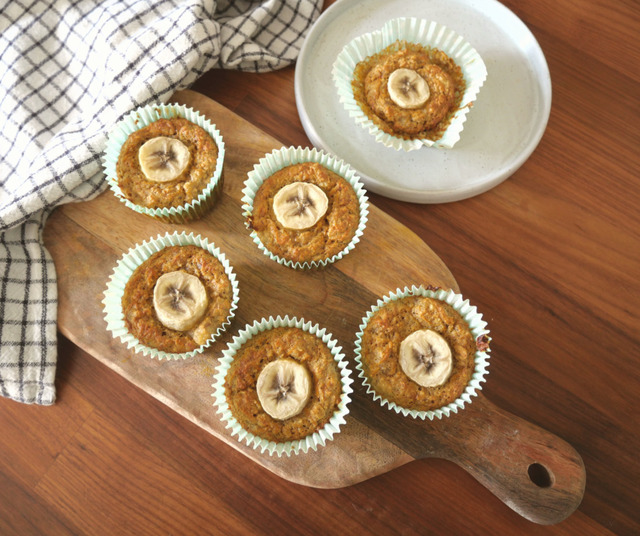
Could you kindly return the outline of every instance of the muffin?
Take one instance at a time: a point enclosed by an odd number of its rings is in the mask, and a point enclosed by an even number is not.
[[[135,247],[119,261],[108,285],[104,301],[108,328],[130,346],[153,357],[168,358],[188,357],[200,352],[210,345],[229,323],[237,306],[238,290],[235,276],[224,255],[216,248],[200,238],[182,233],[160,237]]]
[[[357,367],[369,391],[384,404],[406,415],[423,418],[441,417],[462,408],[480,387],[488,362],[488,331],[477,310],[458,294],[451,291],[413,287],[388,296],[378,302],[363,320],[356,342],[356,355]]]
[[[397,41],[378,53],[370,56],[356,65],[352,82],[354,97],[365,113],[380,129],[392,135],[408,139],[422,138],[434,141],[440,138],[448,126],[455,112],[459,107],[466,84],[460,67],[441,50],[403,41]]]
[[[347,165],[314,149],[284,148],[264,157],[249,175],[245,185],[243,201],[247,227],[251,230],[254,240],[263,252],[278,262],[296,268],[323,266],[340,258],[355,246],[364,229],[368,214],[367,199],[359,179]]]
[[[324,330],[301,320],[277,317],[256,322],[238,335],[224,353],[216,375],[215,391],[216,403],[223,418],[240,440],[245,439],[248,444],[279,455],[304,452],[332,438],[343,422],[349,397],[351,380],[341,350]]]
[[[155,105],[136,110],[119,122],[109,136],[104,161],[104,165],[110,185],[118,197],[130,207],[137,211],[169,222],[180,223],[187,222],[202,216],[213,206],[222,189],[223,177],[224,144],[221,136],[211,123],[192,109],[176,105]]]
[[[487,76],[486,67],[476,50],[459,35],[439,23],[415,18],[399,18],[388,21],[380,30],[359,36],[345,46],[334,62],[332,75],[340,100],[355,121],[369,131],[377,141],[395,149],[408,151],[427,146],[451,149],[460,138],[466,116]]]

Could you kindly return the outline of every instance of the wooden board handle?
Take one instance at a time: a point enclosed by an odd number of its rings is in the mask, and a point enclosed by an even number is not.
[[[560,438],[541,428],[499,408],[481,396],[457,415],[450,416],[429,432],[429,444],[422,453],[422,457],[438,456],[454,462],[467,471],[512,509],[529,520],[541,524],[553,524],[562,521],[574,512],[581,503],[584,494],[586,475],[582,459],[572,446]]]

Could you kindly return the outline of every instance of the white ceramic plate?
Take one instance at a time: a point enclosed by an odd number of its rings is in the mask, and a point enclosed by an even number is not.
[[[533,34],[517,16],[496,0],[339,0],[324,12],[309,31],[297,62],[295,74],[295,94],[298,111],[307,136],[315,146],[340,158],[355,168],[368,190],[390,198],[417,203],[440,203],[461,200],[484,192],[510,177],[529,157],[539,143],[547,124],[551,106],[551,81],[545,57]],[[359,35],[379,29],[387,20],[399,17],[419,17],[440,22],[465,37],[477,50],[486,64],[488,75],[475,104],[469,113],[459,142],[451,149],[425,148],[407,153],[388,148],[379,143],[350,117],[340,102],[331,75],[334,60],[345,45]]]

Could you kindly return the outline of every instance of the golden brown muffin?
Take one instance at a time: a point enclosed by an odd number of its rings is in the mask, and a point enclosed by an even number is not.
[[[460,67],[442,51],[403,41],[398,41],[380,52],[365,59],[356,66],[352,83],[355,99],[369,118],[384,132],[406,139],[425,139],[435,140],[442,136],[459,106],[466,86]],[[416,108],[402,108],[391,98],[388,88],[389,76],[398,69],[409,69],[416,72],[424,78],[429,86],[430,96],[424,104]]]
[[[116,166],[118,184],[124,196],[134,204],[149,208],[161,208],[180,207],[195,200],[207,186],[215,172],[218,155],[218,148],[212,137],[201,127],[183,118],[175,117],[168,119],[160,119],[130,134],[121,149]],[[166,137],[180,140],[189,149],[190,157],[188,165],[178,177],[168,182],[154,182],[149,180],[142,171],[138,156],[140,148],[144,143],[156,137]]]
[[[342,391],[340,373],[336,362],[328,347],[318,337],[299,328],[291,327],[279,327],[256,334],[239,349],[227,373],[225,383],[225,396],[231,412],[242,428],[258,437],[276,442],[282,442],[298,440],[310,435],[322,428],[331,418],[338,407]],[[292,359],[306,367],[311,377],[311,396],[301,412],[285,420],[274,419],[263,409],[257,390],[258,377],[266,365],[279,359]]]
[[[404,408],[421,411],[428,411],[443,407],[454,401],[461,395],[471,378],[475,367],[476,341],[466,322],[455,309],[443,301],[433,298],[418,296],[408,296],[387,303],[375,312],[369,320],[362,336],[361,359],[363,371],[373,389],[382,397]],[[432,330],[444,338],[451,350],[453,361],[453,369],[447,381],[441,385],[433,387],[423,387],[408,377],[402,369],[399,362],[400,346],[403,340],[414,332],[425,329]]]
[[[127,328],[143,345],[170,353],[182,353],[191,351],[204,344],[225,322],[230,312],[234,290],[222,264],[214,255],[202,248],[192,245],[184,246],[169,246],[157,252],[136,268],[126,285],[122,299],[122,307]],[[186,331],[180,331],[168,328],[159,321],[154,308],[154,289],[158,278],[164,274],[175,271],[182,271],[197,277],[203,284],[207,292],[208,304],[205,312],[195,326]]]
[[[339,253],[351,242],[357,230],[360,219],[360,209],[357,194],[347,180],[318,163],[306,162],[285,167],[267,178],[256,193],[249,222],[250,227],[256,232],[262,243],[272,254],[294,262],[317,261],[330,258]],[[286,228],[277,220],[273,207],[274,198],[281,188],[296,182],[310,183],[319,187],[328,198],[328,207],[325,214],[312,227],[299,230]]]

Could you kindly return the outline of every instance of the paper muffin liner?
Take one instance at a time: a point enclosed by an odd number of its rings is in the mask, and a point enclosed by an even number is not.
[[[436,22],[417,18],[398,18],[389,21],[379,30],[359,36],[347,44],[337,56],[332,69],[332,76],[341,102],[351,117],[360,125],[375,137],[376,141],[397,150],[411,151],[426,146],[441,148],[452,148],[459,140],[470,107],[475,100],[487,76],[487,69],[480,55],[464,38],[445,26]],[[438,140],[420,139],[404,139],[382,131],[367,115],[356,101],[351,85],[355,68],[358,63],[390,46],[398,40],[402,40],[443,51],[461,68],[466,85],[461,102],[446,130]]]
[[[116,124],[109,134],[102,162],[108,184],[116,196],[129,208],[139,213],[170,223],[185,223],[201,218],[211,209],[221,194],[223,185],[223,166],[225,154],[225,145],[221,134],[215,125],[198,112],[187,106],[176,104],[152,104],[132,111]],[[203,128],[214,140],[218,148],[218,155],[214,173],[206,187],[195,199],[178,207],[151,208],[138,205],[127,199],[120,188],[116,171],[116,166],[122,146],[130,134],[162,118],[167,119],[174,117],[181,117]]]
[[[311,450],[315,451],[320,447],[331,441],[345,423],[345,418],[349,411],[347,407],[351,400],[350,395],[353,391],[351,387],[353,380],[341,347],[337,346],[337,342],[325,329],[299,318],[279,317],[260,320],[248,325],[235,336],[224,351],[214,377],[215,381],[212,385],[213,389],[214,405],[221,416],[221,420],[226,423],[226,429],[231,429],[231,436],[237,436],[238,441],[243,442],[257,450],[278,456],[305,453]],[[303,439],[285,442],[275,442],[257,436],[243,429],[231,412],[225,394],[225,378],[238,350],[251,338],[261,332],[279,327],[296,327],[316,336],[329,348],[338,366],[341,378],[342,393],[338,407],[328,422],[322,428]]]
[[[383,397],[371,386],[363,368],[361,357],[363,332],[372,316],[382,307],[388,303],[409,296],[423,296],[440,300],[452,306],[462,317],[466,322],[475,340],[487,338],[489,333],[486,322],[482,318],[476,307],[471,305],[467,299],[451,290],[438,289],[434,290],[413,286],[392,292],[378,301],[365,316],[356,337],[355,346],[355,352],[356,368],[367,390],[382,406],[386,406],[398,413],[415,418],[426,419],[442,418],[463,409],[466,403],[471,403],[473,398],[482,388],[489,364],[489,347],[485,350],[477,349],[475,356],[475,367],[471,379],[460,396],[453,402],[434,410],[422,411],[405,408]]]
[[[129,349],[133,348],[135,352],[158,359],[186,359],[201,353],[213,343],[225,330],[234,316],[238,305],[239,295],[239,289],[235,274],[224,254],[212,243],[198,235],[174,232],[173,234],[158,235],[155,239],[151,239],[133,247],[120,259],[114,269],[104,293],[103,310],[108,329],[115,338],[119,338]],[[146,346],[128,331],[125,321],[121,302],[126,285],[134,271],[153,254],[169,246],[184,246],[193,245],[203,248],[219,260],[223,267],[232,287],[232,302],[227,318],[214,334],[201,346],[191,351],[183,353],[173,353]]]
[[[314,148],[284,147],[265,155],[248,174],[243,191],[242,207],[245,224],[251,231],[251,236],[254,242],[263,253],[280,264],[296,269],[306,269],[317,268],[338,261],[353,249],[360,240],[366,226],[368,218],[368,196],[360,178],[348,164],[337,158]],[[298,164],[304,162],[316,162],[345,179],[353,188],[357,196],[359,204],[359,224],[351,241],[343,250],[329,258],[314,261],[296,262],[276,255],[269,251],[260,239],[256,231],[250,228],[249,219],[253,212],[253,204],[255,196],[260,187],[266,179],[276,172],[290,165]]]

